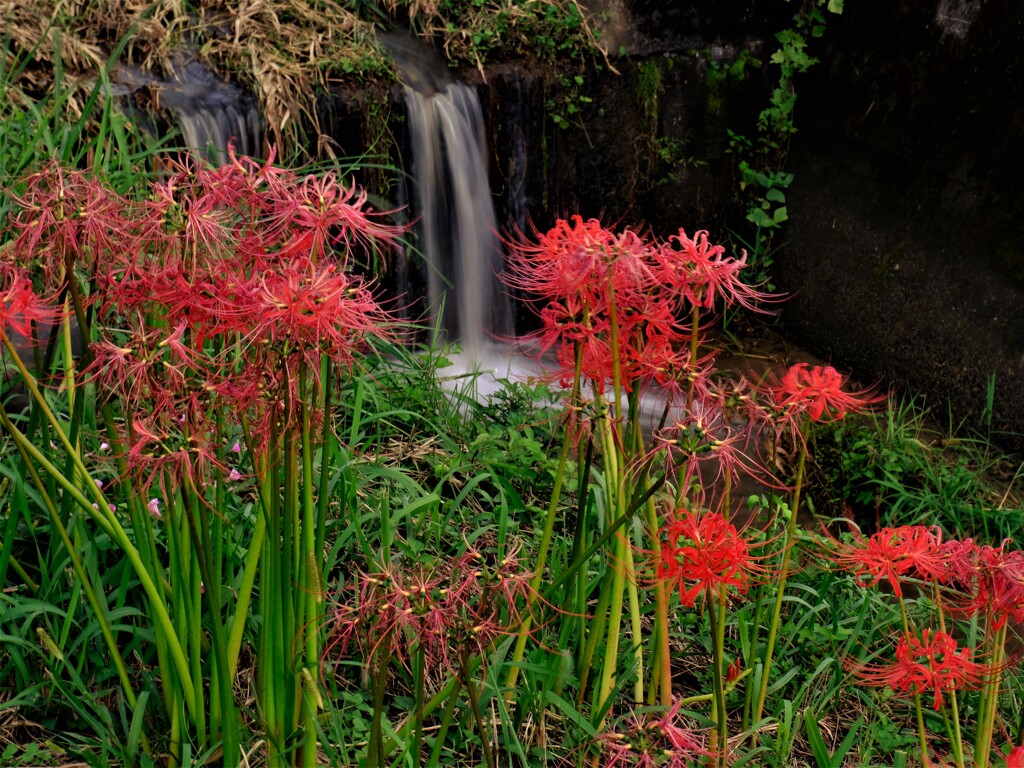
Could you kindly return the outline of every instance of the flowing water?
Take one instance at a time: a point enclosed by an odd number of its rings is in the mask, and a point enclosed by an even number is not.
[[[510,336],[513,330],[510,300],[505,295],[499,277],[502,267],[502,253],[488,178],[482,112],[475,90],[464,84],[451,82],[441,90],[427,94],[406,86],[405,93],[414,158],[413,165],[423,255],[428,263],[428,297],[432,308],[449,340],[458,341],[466,354],[475,359],[482,354],[490,341]]]
[[[439,53],[404,33],[379,33],[379,38],[393,55],[403,84],[412,153],[413,200],[418,219],[419,248],[427,264],[427,295],[431,317],[443,340],[457,342],[471,363],[481,362],[496,341],[510,337],[514,330],[512,306],[500,279],[503,257],[488,174],[487,151],[482,110],[476,89],[453,79]]]
[[[122,64],[116,71],[111,92],[127,99],[131,109],[149,123],[153,134],[163,133],[154,123],[154,115],[168,114],[181,130],[184,147],[216,164],[226,161],[229,142],[233,142],[238,154],[258,157],[261,153],[262,130],[258,106],[254,97],[233,84],[218,77],[187,50],[183,50],[174,60],[166,75],[161,78]]]

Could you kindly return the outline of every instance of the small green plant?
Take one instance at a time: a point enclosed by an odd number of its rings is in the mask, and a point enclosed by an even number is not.
[[[793,18],[793,26],[776,33],[777,47],[769,57],[768,64],[777,67],[777,78],[771,92],[768,105],[759,114],[755,138],[729,129],[730,152],[736,157],[740,188],[747,198],[747,220],[755,227],[749,250],[753,275],[758,283],[771,288],[772,242],[788,218],[786,193],[793,180],[793,175],[784,171],[790,139],[797,131],[794,115],[797,98],[796,79],[819,61],[808,52],[809,40],[824,35],[826,24],[825,11],[837,14],[842,12],[842,3],[835,0],[816,0],[804,4]],[[741,56],[728,68],[710,66],[708,75],[712,84],[726,77],[743,77],[747,68],[757,63],[750,57]]]
[[[870,530],[897,524],[921,524],[931,521],[956,535],[994,541],[1015,537],[1024,521],[1018,484],[1024,465],[1018,457],[1001,454],[980,437],[968,434],[950,437],[936,425],[929,426],[928,412],[910,400],[891,403],[885,412],[863,420],[855,420],[818,429],[812,437],[818,470],[815,493],[820,508],[832,516],[847,515]]]
[[[558,128],[566,130],[572,126],[583,127],[581,120],[581,113],[586,105],[592,103],[592,98],[583,93],[585,78],[578,74],[571,77],[567,75],[559,75],[556,80],[555,89],[555,94],[546,101],[549,116]]]

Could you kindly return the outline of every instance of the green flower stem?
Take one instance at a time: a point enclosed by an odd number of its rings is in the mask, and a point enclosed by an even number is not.
[[[989,768],[991,751],[998,705],[999,693],[1005,659],[1005,645],[1007,633],[1007,626],[1005,622],[995,633],[994,638],[991,665],[994,671],[982,689],[979,705],[977,734],[975,739],[974,764],[977,768]]]
[[[700,308],[698,304],[694,303],[691,308],[690,339],[690,344],[689,348],[691,365],[696,362],[699,349],[699,336]],[[687,411],[690,410],[693,400],[693,382],[691,378],[687,392]]]
[[[447,733],[454,718],[459,693],[461,689],[461,679],[457,678],[456,683],[451,689],[438,731],[435,737],[434,744],[429,757],[426,768],[437,768],[444,745]]]
[[[321,607],[323,600],[320,561],[316,547],[316,538],[319,525],[318,512],[313,493],[313,447],[311,434],[310,409],[305,406],[302,411],[302,424],[301,447],[303,476],[302,491],[302,542],[304,565],[304,590],[300,590],[300,599],[305,600],[305,649],[304,668],[316,670],[316,674],[309,673],[313,686],[319,681]],[[304,740],[303,749],[303,768],[315,768],[317,764],[317,741],[315,715],[318,709],[318,692],[304,688],[303,725]]]
[[[962,734],[959,719],[959,710],[956,690],[950,690],[949,694],[951,714],[947,717],[945,705],[943,708],[943,717],[946,722],[946,730],[949,737],[954,759],[956,763],[957,768],[965,768],[964,753]]]
[[[725,702],[724,665],[725,597],[718,600],[709,588],[706,592],[707,608],[711,626],[712,640],[712,665],[714,693],[713,708],[713,719],[716,725],[714,733],[715,747],[712,751],[713,764],[719,768],[725,768],[728,749],[728,723]]]
[[[615,687],[615,679],[618,663],[618,653],[625,588],[627,549],[630,545],[627,534],[618,533],[611,563],[611,583],[604,588],[611,588],[607,634],[606,650],[596,705],[596,712],[602,712]],[[625,511],[624,488],[619,476],[618,459],[610,416],[607,408],[603,414],[601,435],[604,446],[604,472],[607,485],[613,492],[617,511]],[[596,727],[600,730],[604,717],[603,713]]]
[[[612,572],[610,603],[604,661],[596,705],[596,711],[601,713],[614,691],[618,659],[618,651],[622,617],[625,574],[623,567],[625,540],[622,536],[616,538],[616,545],[613,555]],[[600,730],[604,721],[603,715],[595,727]]]
[[[151,575],[145,568],[138,551],[131,542],[127,533],[107,506],[107,502],[97,486],[91,482],[86,483],[97,498],[96,508],[86,499],[77,486],[71,481],[40,452],[14,424],[8,421],[5,425],[15,442],[41,466],[48,476],[57,482],[100,526],[124,552],[150,601],[158,633],[165,635],[174,665],[180,678],[185,700],[190,712],[195,714],[196,694],[188,664],[161,595]],[[36,386],[35,380],[24,367],[6,336],[3,341],[19,369],[35,400],[39,405],[68,450],[78,472],[85,478],[89,477],[80,456],[72,449],[64,432]]]
[[[412,745],[413,768],[420,768],[422,757],[423,724],[424,718],[423,713],[426,666],[425,646],[421,643],[417,643],[415,657],[415,680],[414,703],[416,714],[414,721]],[[470,699],[474,692],[470,689]]]
[[[599,594],[597,604],[593,612],[593,616],[588,621],[589,634],[578,664],[580,670],[579,677],[579,685],[576,700],[577,709],[583,705],[593,663],[593,660],[598,641],[604,636],[610,599],[610,590],[602,589]]]
[[[234,684],[244,631],[247,623],[249,606],[262,554],[266,530],[266,517],[262,514],[256,514],[253,531],[246,556],[228,638],[227,652],[229,679]]]
[[[621,441],[625,418],[622,412],[623,394],[622,370],[616,295],[611,279],[613,271],[609,269],[608,302],[609,326],[609,339],[611,351],[613,396],[614,404],[610,408],[606,406],[604,424],[604,472],[609,488],[613,490],[619,512],[625,511],[627,494],[625,474],[626,457]],[[616,548],[621,552],[615,564],[616,575],[613,579],[613,590],[619,593],[620,603],[622,586],[626,587],[629,599],[630,627],[636,671],[634,687],[634,700],[641,705],[644,699],[643,648],[640,609],[636,583],[632,549],[629,536],[624,535]],[[606,676],[609,663],[614,670],[620,633],[617,624],[621,619],[620,615],[616,623],[609,625],[609,654],[606,660]],[[613,592],[612,613],[621,612],[621,606],[616,607],[615,592]],[[623,584],[617,587],[620,577]]]
[[[385,764],[385,758],[391,747],[386,747],[383,741],[382,728],[385,692],[388,666],[390,659],[390,653],[383,652],[390,649],[390,631],[382,640],[378,647],[377,657],[384,656],[377,659],[378,669],[374,679],[374,694],[373,711],[366,765],[370,768],[383,768]],[[414,714],[414,723],[416,718],[421,718],[425,715],[421,710]]]
[[[643,637],[640,607],[633,552],[628,535],[624,534],[626,540],[624,565],[627,594],[630,610],[630,628],[634,651],[635,664],[634,701],[638,704],[644,704],[644,673],[643,650]]]
[[[479,705],[479,696],[473,684],[469,667],[466,648],[461,648],[460,653],[460,669],[464,686],[467,691],[473,715],[480,735],[481,745],[488,768],[495,768],[495,763],[490,746],[488,735],[485,728]]]
[[[754,724],[759,722],[763,714],[767,693],[775,645],[779,629],[782,607],[788,575],[789,564],[795,540],[800,498],[804,480],[807,451],[806,443],[801,436],[797,472],[789,520],[787,526],[782,560],[779,571],[779,580],[776,586],[776,596],[765,650],[760,684],[751,720]]]
[[[275,768],[286,764],[280,753],[284,746],[280,723],[283,717],[283,711],[281,687],[285,684],[287,644],[282,639],[282,613],[285,609],[281,602],[282,598],[280,587],[283,572],[281,540],[280,468],[278,463],[264,457],[260,480],[263,487],[260,494],[267,528],[260,571],[259,612],[263,619],[256,647],[259,698],[267,740],[267,762]],[[275,446],[279,437],[273,429],[269,443]]]
[[[915,716],[917,725],[922,766],[926,768],[931,765],[928,756],[928,735],[923,716],[923,712],[920,693],[915,693],[913,697],[915,708]],[[909,637],[911,634],[911,628],[905,602],[902,596],[898,596],[898,604],[900,611],[902,625],[904,634]]]
[[[668,612],[668,591],[664,582],[658,581],[655,585],[655,608],[657,661],[652,667],[652,675],[651,686],[655,693],[649,696],[658,695],[660,702],[664,707],[672,705],[671,653]]]
[[[186,503],[185,513],[195,545],[194,550],[199,572],[205,585],[206,601],[210,611],[209,621],[213,662],[210,668],[210,732],[213,737],[219,736],[222,743],[225,766],[237,765],[239,751],[239,742],[225,638],[221,577],[220,568],[215,571],[210,556],[216,553],[211,536],[205,500],[200,499],[190,477],[186,475],[184,481],[188,487],[181,494]],[[202,592],[198,589],[194,595],[197,606],[202,606]],[[202,639],[200,635],[197,654],[202,656]],[[201,625],[201,609],[196,623]]]
[[[571,445],[571,435],[567,433],[561,448],[550,501],[545,519],[545,523],[536,559],[536,569],[530,583],[530,596],[527,601],[525,615],[517,634],[516,641],[510,661],[510,667],[506,682],[505,700],[509,702],[514,694],[532,623],[532,606],[544,577],[546,561],[552,538]],[[580,387],[580,379],[582,367],[582,349],[578,343],[575,349],[575,367],[573,384],[570,397],[570,408],[575,409],[579,403]],[[568,416],[567,429],[573,429],[577,416],[573,410]]]
[[[167,522],[171,593],[176,633],[183,643],[187,654],[192,680],[202,681],[203,635],[201,608],[201,582],[195,549],[192,544],[189,516],[183,492],[177,494],[167,483],[162,492],[167,503],[165,518]],[[201,683],[196,687],[195,710],[192,714],[192,723],[198,745],[205,747],[207,739],[207,710],[204,687]]]

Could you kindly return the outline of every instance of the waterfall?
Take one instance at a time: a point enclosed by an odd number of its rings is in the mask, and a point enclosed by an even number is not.
[[[405,93],[413,152],[413,166],[421,232],[421,248],[428,263],[428,296],[432,311],[440,314],[440,326],[450,339],[458,339],[468,357],[477,358],[489,340],[507,336],[512,332],[511,305],[501,286],[502,253],[488,177],[482,111],[475,90],[466,85],[453,82],[430,94],[406,86]]]
[[[165,79],[143,72],[128,65],[120,65],[115,72],[112,93],[123,98],[129,110],[140,117],[151,132],[158,135],[162,132],[154,123],[158,115],[168,114],[180,128],[184,146],[216,165],[226,161],[228,143],[233,141],[237,152],[242,155],[259,156],[261,152],[261,122],[256,99],[237,86],[219,77],[201,62],[190,48],[184,48],[173,58]]]
[[[488,175],[487,150],[482,109],[475,89],[453,79],[441,54],[408,33],[394,30],[376,32],[379,40],[393,56],[403,86],[412,154],[413,200],[419,223],[419,246],[427,268],[427,297],[435,326],[449,341],[458,341],[470,361],[480,361],[491,341],[509,337],[513,330],[511,303],[500,282],[503,258]]]

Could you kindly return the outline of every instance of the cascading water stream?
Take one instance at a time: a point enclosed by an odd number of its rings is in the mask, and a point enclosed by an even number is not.
[[[226,162],[229,142],[240,155],[259,156],[261,152],[262,131],[258,106],[255,98],[237,86],[220,78],[200,61],[190,49],[184,48],[174,59],[165,78],[160,78],[126,65],[117,68],[111,90],[113,95],[122,97],[131,111],[140,116],[153,133],[159,134],[156,116],[169,113],[180,129],[184,145],[196,155],[216,164]]]
[[[465,352],[474,359],[482,352],[489,339],[508,336],[512,331],[510,306],[497,278],[502,269],[502,255],[487,173],[482,113],[475,91],[462,83],[449,83],[443,90],[428,95],[407,87],[405,93],[413,146],[423,251],[429,263],[428,293],[433,310],[441,313],[443,330],[460,342]]]
[[[512,335],[513,327],[511,303],[499,279],[503,258],[488,176],[484,121],[476,89],[451,79],[444,64],[437,61],[436,52],[398,33],[380,34],[395,59],[405,86],[404,92],[413,157],[414,197],[419,220],[420,248],[428,268],[428,303],[438,329],[448,341],[457,341],[471,362],[479,362],[492,342]]]

